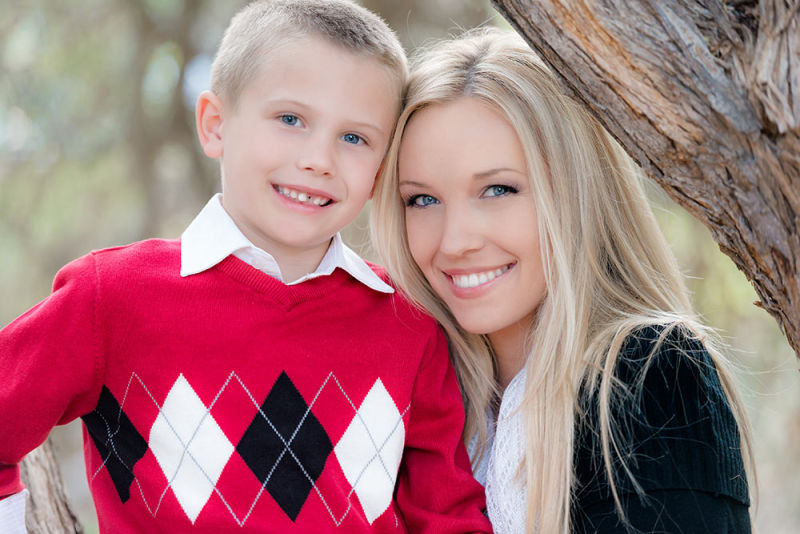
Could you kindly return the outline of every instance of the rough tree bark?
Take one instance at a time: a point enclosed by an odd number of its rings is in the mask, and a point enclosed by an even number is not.
[[[707,226],[716,242],[753,284],[761,300],[758,304],[774,316],[795,352],[800,356],[800,85],[800,0],[492,0],[493,4],[552,68],[575,98],[583,103],[655,181],[678,203]]]
[[[21,475],[30,493],[26,509],[26,527],[30,534],[82,534],[83,530],[77,518],[71,509],[64,491],[60,473],[57,466],[49,439],[42,445],[27,456],[21,466]]]

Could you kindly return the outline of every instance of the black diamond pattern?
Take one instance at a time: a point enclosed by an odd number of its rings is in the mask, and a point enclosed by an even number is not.
[[[122,502],[126,502],[130,497],[130,487],[134,479],[133,469],[135,464],[143,457],[148,447],[146,440],[141,436],[124,412],[115,398],[108,388],[103,386],[98,403],[94,411],[82,417],[88,431],[104,462]]]
[[[321,474],[333,446],[327,434],[315,416],[308,410],[308,406],[285,372],[282,372],[263,403],[261,409],[249,426],[236,448],[239,455],[262,483],[268,479],[266,489],[292,521],[296,519],[316,481]],[[288,450],[284,444],[292,440]]]

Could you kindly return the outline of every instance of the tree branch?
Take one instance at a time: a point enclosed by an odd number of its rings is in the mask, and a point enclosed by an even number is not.
[[[752,282],[764,307],[778,322],[794,350],[800,355],[800,202],[800,119],[800,26],[797,0],[761,0],[756,19],[750,2],[658,0],[492,0],[496,7],[560,77],[566,90],[587,107],[643,168],[673,199],[709,227],[715,240]]]

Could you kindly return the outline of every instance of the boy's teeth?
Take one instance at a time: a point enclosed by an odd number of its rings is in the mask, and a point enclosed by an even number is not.
[[[309,194],[284,187],[278,187],[278,192],[283,195],[292,199],[300,203],[309,204],[320,206],[327,204],[330,199],[323,197],[313,196]]]
[[[486,283],[501,275],[508,270],[509,266],[507,265],[497,269],[480,273],[474,273],[467,275],[457,275],[452,277],[453,283],[460,288],[473,288]]]

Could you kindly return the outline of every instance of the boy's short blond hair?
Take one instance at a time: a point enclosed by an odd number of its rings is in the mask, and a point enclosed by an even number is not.
[[[233,17],[224,34],[211,70],[211,90],[225,101],[235,106],[243,87],[255,76],[266,54],[295,39],[311,35],[326,38],[334,44],[382,63],[397,82],[398,95],[402,94],[408,74],[406,54],[396,35],[378,15],[348,0],[257,0],[247,5]]]

